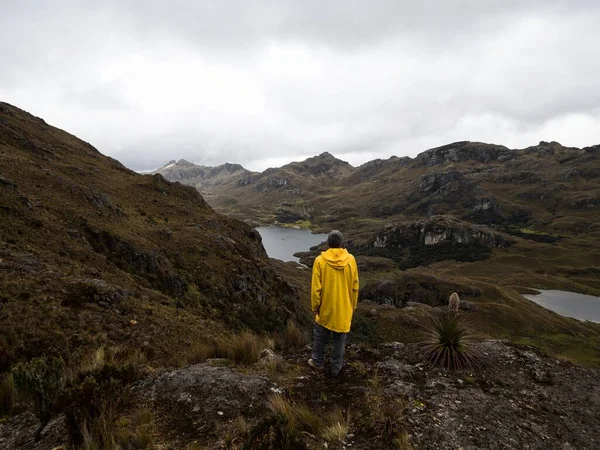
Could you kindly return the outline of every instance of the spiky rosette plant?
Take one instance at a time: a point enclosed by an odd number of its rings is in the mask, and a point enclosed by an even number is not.
[[[471,327],[471,322],[466,318],[459,314],[450,312],[432,320],[424,326],[424,339],[418,345],[422,353],[422,358],[426,361],[438,366],[446,368],[453,371],[458,370],[462,370],[473,369],[479,366],[479,360],[476,354],[471,350],[469,345],[472,340]]]

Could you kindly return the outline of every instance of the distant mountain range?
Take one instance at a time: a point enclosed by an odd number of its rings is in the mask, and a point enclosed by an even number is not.
[[[442,214],[449,214],[472,223],[499,226],[533,227],[550,232],[599,232],[598,217],[600,209],[600,145],[580,149],[563,146],[556,142],[541,142],[537,145],[519,150],[512,150],[503,146],[474,142],[458,142],[422,152],[415,159],[392,157],[386,160],[377,159],[355,167],[327,153],[277,168],[270,168],[261,173],[248,171],[238,164],[227,164],[215,167],[198,166],[183,160],[171,162],[156,171],[168,179],[196,187],[217,210],[257,223],[300,223],[305,221],[325,228],[328,224],[368,218],[388,220],[420,219]]]

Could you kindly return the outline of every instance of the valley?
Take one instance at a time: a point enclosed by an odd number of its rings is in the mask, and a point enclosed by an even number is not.
[[[600,296],[600,146],[579,149],[546,142],[519,151],[491,144],[460,142],[425,151],[414,159],[393,157],[353,167],[327,153],[257,174],[233,163],[211,168],[173,160],[155,174],[139,175],[83,141],[14,106],[0,102],[0,449],[302,449],[549,448],[597,448],[600,438],[595,422],[599,414],[600,324],[560,316],[522,297],[541,288]],[[310,268],[322,245],[299,253],[300,263],[269,258],[258,226],[275,224],[320,232],[341,229],[359,266],[361,290],[348,341],[347,360],[342,379],[330,378],[309,368],[312,321],[310,310]],[[423,359],[422,348],[426,324],[447,317],[448,296],[455,291],[461,295],[460,317],[468,321],[468,343],[478,363],[464,370],[448,370]]]
[[[520,296],[532,289],[557,289],[598,296],[600,292],[599,266],[600,262],[600,145],[582,149],[565,147],[555,142],[541,142],[535,146],[515,151],[499,145],[470,142],[458,142],[423,152],[413,159],[405,157],[371,161],[355,168],[327,153],[259,173],[251,172],[236,164],[197,169],[190,163],[171,162],[166,170],[157,170],[166,177],[196,187],[216,210],[254,225],[273,224],[311,229],[317,232],[340,228],[346,236],[348,249],[357,256],[362,284],[361,297],[362,301],[389,302],[402,307],[408,301],[422,302],[412,286],[424,286],[426,303],[436,308],[446,304],[448,296],[454,289],[476,306],[474,325],[482,337],[493,337],[535,345],[556,356],[567,356],[581,363],[600,365],[599,337],[580,339],[595,325],[577,323],[531,304]],[[387,339],[417,340],[418,331],[402,322],[403,309],[386,309],[377,314],[375,329]],[[300,252],[301,262],[309,266],[321,249]]]

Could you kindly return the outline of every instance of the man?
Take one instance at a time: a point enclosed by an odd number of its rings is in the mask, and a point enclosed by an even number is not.
[[[342,369],[346,337],[350,330],[353,313],[357,304],[359,286],[358,271],[355,259],[346,249],[342,248],[343,236],[340,231],[334,230],[328,236],[327,242],[329,249],[316,258],[313,267],[311,297],[311,308],[315,315],[313,356],[307,363],[312,367],[321,371],[324,366],[324,350],[330,335],[333,334],[333,352],[330,368],[331,376],[337,376]]]

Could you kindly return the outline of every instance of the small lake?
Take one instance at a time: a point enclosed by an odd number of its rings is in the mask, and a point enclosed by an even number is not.
[[[587,320],[600,323],[600,297],[558,290],[538,290],[542,293],[538,295],[527,294],[522,296],[538,304],[563,316],[575,318],[581,320]]]
[[[262,242],[269,257],[285,261],[292,261],[299,262],[299,258],[293,256],[294,252],[309,251],[310,247],[317,245],[326,240],[328,235],[326,234],[311,234],[310,230],[287,228],[272,226],[267,227],[260,227],[256,228],[262,237]]]

